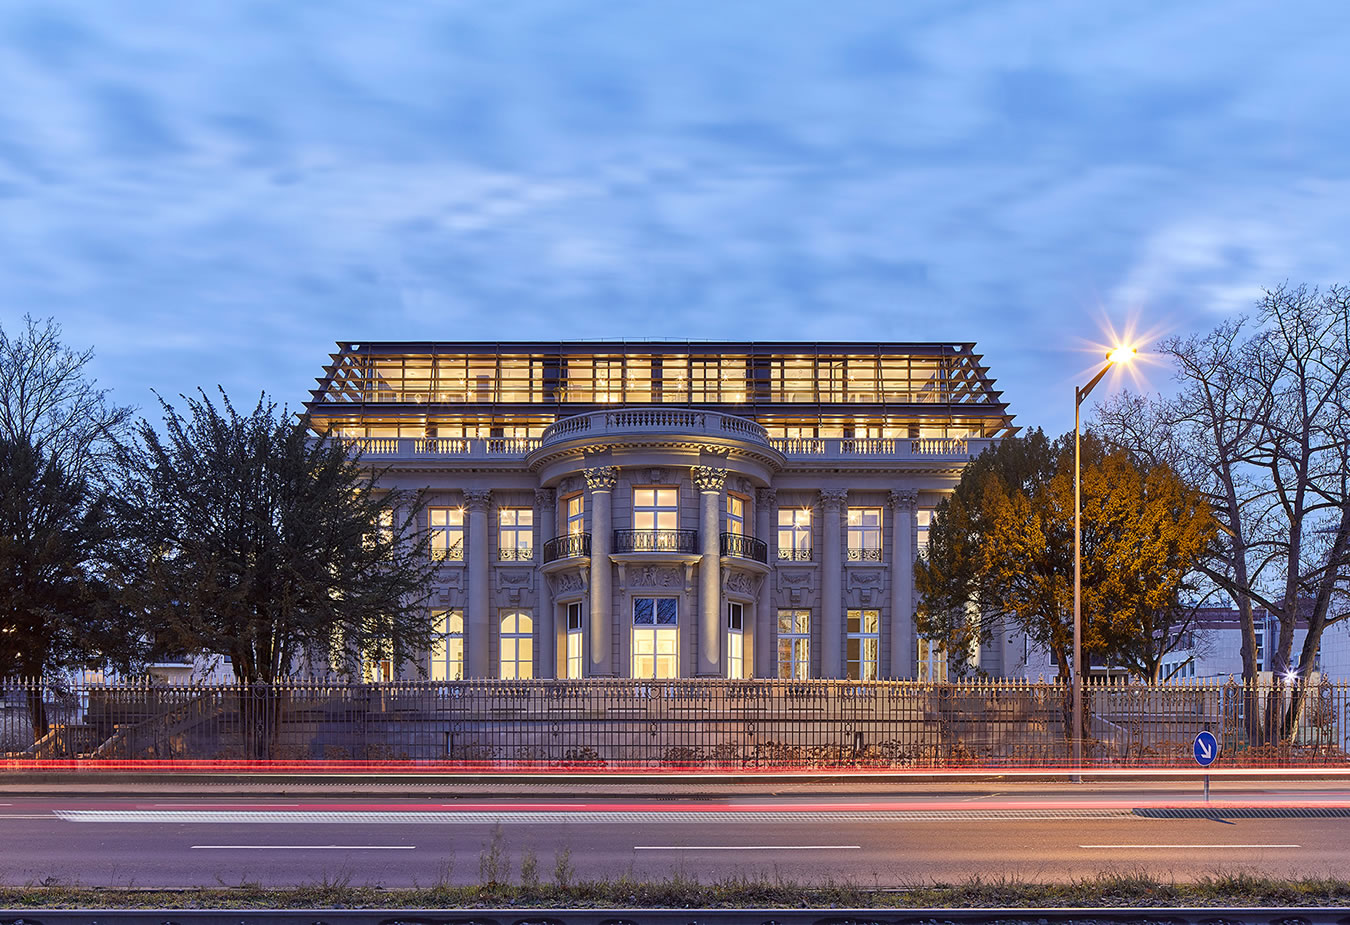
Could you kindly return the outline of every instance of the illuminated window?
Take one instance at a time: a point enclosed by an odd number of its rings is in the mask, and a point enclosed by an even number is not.
[[[733,494],[727,494],[727,532],[739,536],[745,536],[746,500]]]
[[[678,601],[674,598],[635,598],[633,604],[632,655],[632,677],[647,679],[669,679],[678,677]]]
[[[931,509],[916,510],[917,534],[917,555],[926,558],[928,549],[930,528],[932,523],[933,513]]]
[[[844,400],[844,389],[845,373],[844,362],[839,359],[827,359],[823,358],[817,361],[817,384],[819,391],[819,402],[839,402]]]
[[[571,679],[579,679],[583,677],[583,624],[582,601],[567,603],[566,620],[566,642],[565,677]]]
[[[678,530],[678,490],[674,488],[661,488],[639,487],[634,489],[633,503],[634,529],[639,531]]]
[[[432,610],[432,631],[430,657],[430,680],[437,681],[462,680],[464,671],[464,621],[462,610]]]
[[[791,402],[810,403],[815,400],[815,378],[812,359],[805,357],[788,359],[774,360],[771,367],[773,380],[772,395],[775,402],[787,403]],[[809,435],[804,434],[800,436],[814,436],[814,432]],[[787,436],[798,436],[792,433]]]
[[[875,681],[878,676],[879,610],[847,610],[846,661],[847,677],[853,680]]]
[[[623,362],[621,358],[598,357],[593,361],[594,378],[593,382],[594,394],[593,401],[605,403],[617,403],[623,401]]]
[[[810,561],[812,557],[811,508],[780,508],[778,512],[778,556],[779,560]]]
[[[732,679],[743,679],[745,675],[744,642],[744,606],[737,602],[727,602],[727,678]]]
[[[847,521],[848,541],[848,557],[850,561],[881,561],[882,541],[882,508],[857,508],[849,507]]]
[[[809,678],[810,626],[810,611],[800,609],[778,610],[778,630],[777,639],[778,663],[777,676],[781,679],[803,680]]]
[[[443,560],[460,561],[464,560],[464,513],[462,508],[428,508],[431,556],[433,560]]]
[[[500,654],[500,679],[528,679],[533,677],[533,627],[531,614],[524,611],[508,611],[503,614],[500,624],[499,646]]]
[[[500,508],[499,513],[499,561],[527,561],[533,559],[533,508]]]
[[[584,514],[584,495],[576,494],[564,499],[565,513],[565,535],[570,536],[579,535],[585,533]]]
[[[918,638],[918,680],[933,683],[946,683],[948,679],[948,667],[945,652],[939,642],[926,639]],[[1029,644],[1024,650],[1024,664],[1029,658]]]

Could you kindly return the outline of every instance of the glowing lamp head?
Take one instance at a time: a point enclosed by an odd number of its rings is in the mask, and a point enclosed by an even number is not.
[[[1107,355],[1108,361],[1113,364],[1117,364],[1128,363],[1133,359],[1137,352],[1135,348],[1128,345],[1123,344],[1118,346]]]

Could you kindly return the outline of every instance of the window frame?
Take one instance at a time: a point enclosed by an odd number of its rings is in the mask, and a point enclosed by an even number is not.
[[[633,487],[632,504],[633,528],[636,532],[651,532],[674,531],[679,529],[679,487],[673,486],[642,485]],[[639,503],[638,492],[652,492],[652,504],[648,505]],[[673,515],[673,526],[663,526],[661,522],[663,514]],[[662,493],[670,493],[674,503],[666,506],[661,503]],[[640,517],[651,516],[651,526],[640,525]]]
[[[883,508],[876,506],[850,506],[847,511],[846,526],[848,562],[878,562],[883,561],[884,542],[883,537],[885,522]],[[863,522],[853,523],[855,513],[861,520],[875,514],[876,524]]]
[[[433,561],[463,561],[465,557],[464,510],[462,506],[428,507],[428,523],[430,554]],[[438,514],[445,514],[445,523],[440,524],[436,522]],[[458,524],[452,521],[458,516]]]
[[[777,611],[777,620],[776,677],[785,680],[806,680],[810,678],[810,650],[811,610],[803,608],[782,608]],[[784,631],[784,619],[791,620],[792,631]],[[784,642],[790,642],[786,652],[789,657],[785,660]],[[786,666],[788,673],[783,673]]]
[[[745,605],[737,601],[727,601],[725,631],[727,639],[726,651],[727,655],[726,666],[728,680],[740,680],[746,678],[745,652],[744,648],[745,636]]]
[[[504,680],[528,680],[534,677],[534,658],[535,654],[534,635],[534,620],[532,611],[526,609],[504,608],[498,611],[498,678]],[[513,626],[508,630],[509,620],[514,620]],[[522,621],[528,625],[522,629]]]
[[[879,655],[880,623],[880,610],[876,608],[848,608],[845,617],[845,673],[848,680],[863,681],[879,681],[880,660]],[[869,630],[867,621],[873,621]]]
[[[565,633],[564,664],[564,674],[567,679],[579,679],[584,677],[585,661],[585,615],[582,601],[572,601],[565,605],[564,621]]]
[[[532,561],[534,557],[534,529],[533,508],[524,506],[503,506],[498,508],[498,561]],[[508,523],[507,515],[511,516],[512,522]],[[522,517],[526,522],[522,523]]]
[[[813,511],[808,507],[785,507],[778,508],[778,530],[777,559],[784,561],[813,561],[812,531]],[[784,515],[789,517],[789,524],[784,524]],[[785,534],[789,543],[784,544]]]
[[[437,608],[431,610],[432,626],[431,643],[429,651],[429,680],[443,682],[463,680],[465,667],[464,632],[464,613],[462,608]],[[457,648],[458,658],[451,657]],[[443,668],[444,672],[438,672],[438,668]],[[456,665],[459,671],[452,671]]]
[[[632,598],[630,630],[630,676],[636,679],[649,680],[664,680],[680,678],[679,598],[674,596],[643,596]],[[673,620],[662,622],[660,602],[670,602],[673,606]],[[651,602],[650,622],[639,622],[639,607],[644,602]],[[651,674],[639,673],[639,659],[651,658]],[[640,645],[640,640],[650,638],[651,646]],[[662,673],[663,665],[668,673]]]

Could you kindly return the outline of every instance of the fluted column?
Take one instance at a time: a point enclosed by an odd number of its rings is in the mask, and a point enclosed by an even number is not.
[[[823,512],[821,571],[821,627],[822,677],[839,678],[844,676],[843,653],[842,564],[843,524],[843,510],[847,502],[847,489],[828,489],[821,491],[821,505]]]
[[[699,647],[697,671],[698,676],[718,676],[723,674],[720,592],[720,521],[722,490],[725,484],[726,468],[692,467],[693,481],[700,493],[700,510],[699,533],[701,556],[699,590]]]
[[[772,571],[761,581],[760,592],[756,604],[756,616],[752,641],[754,656],[754,678],[772,678],[776,675],[773,643],[776,617],[772,607]],[[756,522],[757,538],[766,544],[768,563],[771,569],[776,566],[776,539],[773,525],[776,518],[776,491],[772,489],[760,489],[756,497]]]
[[[535,622],[538,645],[538,677],[553,678],[557,675],[556,651],[557,629],[553,604],[548,579],[536,571],[538,582],[538,611]],[[534,493],[534,521],[536,525],[537,535],[535,546],[536,568],[542,563],[543,545],[554,537],[556,508],[555,495],[553,489],[536,489]]]
[[[590,663],[587,675],[593,677],[613,677],[612,658],[611,627],[613,620],[611,596],[611,582],[612,566],[609,558],[612,538],[612,492],[617,483],[617,469],[608,466],[583,469],[589,493],[588,501],[591,511],[591,559],[590,602]]]
[[[492,493],[488,490],[468,489],[463,492],[468,512],[468,578],[467,609],[465,635],[467,678],[489,678],[490,659],[489,644],[490,637],[489,596],[489,510]]]
[[[917,492],[913,490],[892,490],[889,494],[892,524],[891,554],[890,637],[890,678],[901,679],[913,677],[916,654],[914,626],[913,571],[915,557],[913,546],[915,512],[917,505]]]

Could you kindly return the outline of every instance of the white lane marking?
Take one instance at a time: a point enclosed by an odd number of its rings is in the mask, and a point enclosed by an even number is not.
[[[939,820],[1044,819],[1050,818],[1097,819],[1132,817],[1131,810],[1108,810],[961,812],[781,810],[717,811],[333,811],[302,810],[292,811],[142,810],[54,810],[54,814],[63,821],[93,823],[226,824],[305,824],[462,825],[527,824],[535,825],[576,824],[756,824],[889,823]]]
[[[856,845],[778,845],[756,846],[709,846],[687,845],[651,846],[636,845],[633,850],[650,850],[657,851],[680,850],[717,851],[757,851],[780,850],[860,850],[860,846]]]
[[[152,808],[169,808],[202,810],[208,808],[232,808],[233,804],[225,803],[208,803],[196,802],[194,803],[159,803],[147,804]],[[299,807],[301,803],[248,803],[248,809],[266,809],[282,807]]]
[[[367,845],[192,845],[191,849],[228,850],[414,850],[417,846],[407,845],[392,846],[388,845],[377,846]]]
[[[1302,848],[1297,844],[1237,844],[1226,843],[1222,844],[1080,844],[1078,848],[1089,849],[1221,849],[1225,848],[1240,849],[1279,848],[1287,849]]]
[[[50,819],[54,818],[54,813],[31,814],[11,813],[0,813],[0,819]]]

